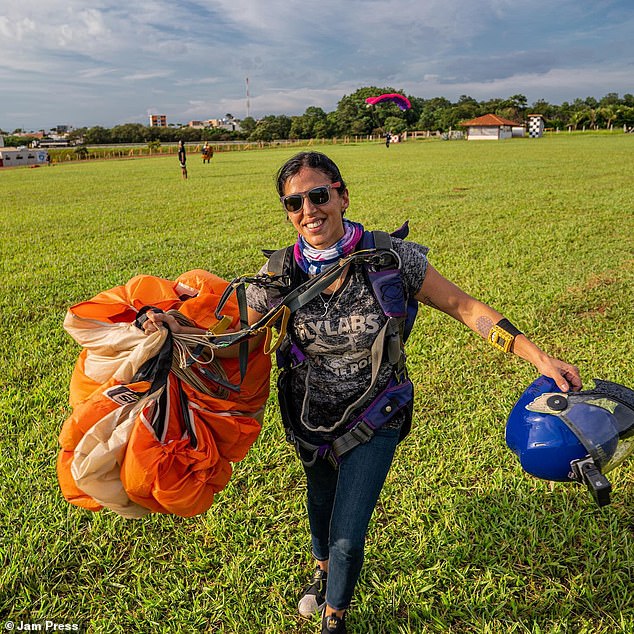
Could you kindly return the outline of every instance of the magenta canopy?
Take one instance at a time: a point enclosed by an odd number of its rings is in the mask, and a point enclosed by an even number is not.
[[[400,109],[404,111],[411,108],[411,104],[407,97],[403,95],[396,93],[387,93],[379,96],[369,97],[364,100],[370,105],[374,105],[385,101],[389,101],[395,103]]]

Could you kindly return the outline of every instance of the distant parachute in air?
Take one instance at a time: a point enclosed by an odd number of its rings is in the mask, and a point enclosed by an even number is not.
[[[388,101],[396,104],[403,111],[407,110],[411,108],[411,104],[407,97],[403,95],[396,93],[388,93],[377,96],[369,97],[364,100],[370,105],[374,105]]]

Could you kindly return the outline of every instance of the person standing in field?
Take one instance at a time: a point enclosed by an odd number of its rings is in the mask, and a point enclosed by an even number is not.
[[[179,140],[178,145],[178,158],[181,169],[182,177],[186,180],[188,177],[186,163],[187,158],[186,155],[186,151],[184,143],[182,140]]]
[[[327,288],[299,307],[289,320],[285,338],[278,351],[278,396],[287,438],[293,442],[304,467],[313,569],[311,579],[299,597],[298,610],[303,617],[321,614],[321,634],[345,634],[346,616],[362,568],[368,526],[399,442],[408,434],[412,419],[413,387],[408,377],[399,320],[389,316],[376,293],[368,267],[362,259],[349,261]],[[297,242],[287,250],[283,273],[291,282],[285,292],[339,264],[340,259],[362,254],[371,233],[376,242],[380,232],[366,232],[362,225],[345,218],[352,199],[338,166],[327,156],[318,152],[301,152],[287,161],[277,172],[277,190],[286,217],[297,231]],[[582,388],[578,369],[543,352],[496,310],[472,297],[444,277],[428,262],[426,246],[392,236],[389,243],[400,265],[397,272],[405,299],[445,312],[493,344],[532,363],[538,372],[554,379],[562,391]],[[270,287],[252,284],[246,289],[250,323],[256,323],[279,299]],[[150,333],[165,323],[176,333],[185,331],[172,316],[152,313],[143,327]],[[274,254],[259,272],[266,278],[275,273]],[[216,352],[222,355],[238,354],[227,347]]]
[[[211,146],[209,145],[208,141],[205,141],[205,142],[202,149],[202,160],[203,164],[206,163],[204,162],[209,163],[211,158],[213,157],[213,150]]]

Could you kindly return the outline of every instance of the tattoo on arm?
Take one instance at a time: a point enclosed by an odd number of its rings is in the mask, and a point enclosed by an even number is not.
[[[476,328],[479,333],[486,339],[493,325],[494,325],[491,319],[487,317],[481,316],[476,321]]]
[[[434,304],[430,298],[428,296],[424,295],[422,299],[422,303],[433,308],[440,310],[438,306]]]

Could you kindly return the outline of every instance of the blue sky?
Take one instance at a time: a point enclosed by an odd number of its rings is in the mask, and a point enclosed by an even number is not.
[[[4,42],[0,63],[0,130],[51,128],[59,124],[109,127],[126,122],[147,123],[149,113],[166,114],[170,123],[221,117],[229,112],[239,119],[247,115],[245,78],[249,76],[251,117],[273,114],[302,114],[309,105],[333,111],[341,97],[363,86],[389,86],[421,98],[443,96],[453,101],[465,93],[479,100],[525,94],[530,104],[541,98],[556,104],[579,97],[634,93],[634,3],[630,0],[538,0],[525,3],[507,0],[321,0],[315,3],[292,0],[4,0],[0,5],[0,41]]]

